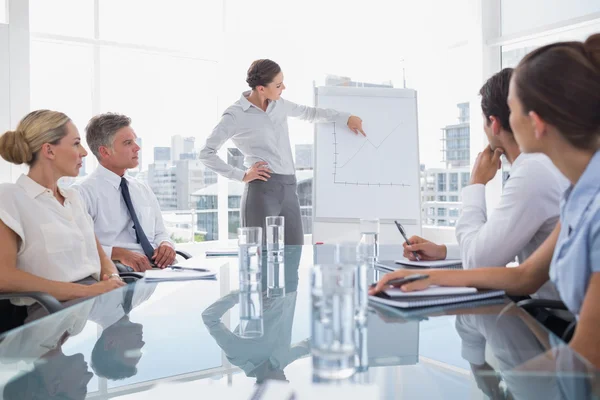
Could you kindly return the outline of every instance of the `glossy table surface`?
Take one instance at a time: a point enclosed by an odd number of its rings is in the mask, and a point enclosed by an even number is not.
[[[152,283],[141,280],[126,287],[83,302],[5,334],[0,341],[0,391],[6,399],[50,398],[69,399],[98,398],[148,399],[163,398],[165,388],[177,393],[176,398],[198,398],[216,387],[236,389],[250,397],[256,384],[269,379],[287,381],[293,386],[321,386],[314,377],[310,349],[311,323],[310,290],[310,269],[316,263],[332,262],[332,251],[325,246],[287,246],[285,253],[285,297],[269,298],[266,294],[266,274],[263,270],[263,337],[245,340],[238,336],[238,258],[206,258],[200,255],[185,262],[190,265],[215,268],[218,279]],[[371,306],[358,348],[364,366],[344,383],[350,385],[373,385],[381,399],[418,399],[516,398],[533,399],[590,398],[590,366],[531,317],[506,298],[490,302],[409,314],[396,310]],[[401,246],[381,246],[381,259],[397,259],[402,253]]]

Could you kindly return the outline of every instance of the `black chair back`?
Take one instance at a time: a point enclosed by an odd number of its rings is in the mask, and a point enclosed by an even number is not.
[[[0,335],[8,331],[23,325],[25,320],[27,316],[27,307],[23,306],[16,306],[11,303],[10,300],[0,300]]]

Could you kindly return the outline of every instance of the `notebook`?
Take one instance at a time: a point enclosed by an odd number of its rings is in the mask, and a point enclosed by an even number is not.
[[[452,269],[457,268],[462,269],[462,261],[459,259],[439,260],[431,261],[412,261],[405,259],[399,259],[394,262],[401,265],[422,268],[429,268]]]
[[[387,271],[394,271],[400,269],[423,269],[427,268],[446,269],[462,269],[462,265],[460,260],[443,260],[443,262],[452,261],[452,264],[446,264],[446,266],[443,264],[431,264],[434,262],[413,262],[406,260],[398,260],[394,261],[390,260],[379,261],[379,262],[375,264],[375,268],[380,270]]]
[[[428,307],[449,304],[453,304],[504,296],[504,291],[500,290],[478,290],[474,288],[462,287],[440,287],[434,286],[421,291],[407,292],[403,292],[398,288],[392,288],[377,294],[369,297],[371,301],[395,307],[404,308],[409,308]]]
[[[206,268],[198,268],[197,270],[193,270],[185,269],[187,270],[172,269],[168,267],[163,269],[153,269],[145,271],[145,277],[146,281],[173,281],[196,280],[202,279],[205,280],[212,280],[216,279],[216,272]]]
[[[432,285],[424,290],[409,292],[402,291],[401,289],[395,287],[385,290],[386,295],[394,299],[400,298],[415,297],[447,296],[468,294],[477,293],[477,289],[470,287],[458,287],[442,286]]]
[[[225,248],[223,249],[219,249],[207,250],[205,253],[206,257],[233,257],[238,256],[238,249],[236,248]]]
[[[452,311],[464,311],[474,308],[504,304],[506,300],[502,297],[495,297],[479,300],[434,306],[418,307],[407,309],[402,309],[390,306],[382,303],[372,302],[371,307],[383,319],[387,322],[404,322],[408,320],[426,320],[428,316],[443,313],[453,314]]]

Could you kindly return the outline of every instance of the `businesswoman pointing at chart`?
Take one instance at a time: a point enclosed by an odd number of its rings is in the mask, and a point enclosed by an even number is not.
[[[210,169],[228,178],[246,182],[241,205],[241,226],[261,226],[265,233],[265,216],[283,216],[285,220],[285,243],[293,245],[303,244],[303,234],[296,182],[294,164],[288,129],[287,118],[293,117],[312,122],[335,122],[346,126],[356,134],[361,134],[366,136],[362,128],[362,121],[359,117],[329,109],[322,109],[299,105],[280,97],[285,87],[283,74],[279,65],[272,60],[262,59],[253,62],[248,70],[246,81],[252,90],[243,92],[239,100],[225,110],[220,121],[208,138],[200,153],[200,160]],[[245,171],[230,165],[218,157],[217,152],[225,142],[230,138],[244,155],[244,163]]]

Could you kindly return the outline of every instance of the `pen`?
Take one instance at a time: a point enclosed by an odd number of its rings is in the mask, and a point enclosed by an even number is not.
[[[429,278],[429,275],[421,274],[414,274],[403,278],[399,278],[391,280],[386,283],[388,285],[393,285],[400,286],[404,284],[417,281],[422,280]],[[372,283],[371,287],[375,287],[377,285]]]
[[[168,268],[175,270],[187,270],[201,272],[209,272],[209,270],[207,269],[201,268],[197,268],[185,267],[173,265],[174,266],[169,266]]]
[[[397,221],[394,221],[398,229],[405,240],[406,244],[410,246],[411,244],[408,239],[401,224]],[[416,251],[412,251],[412,252],[415,257],[417,261],[420,261],[420,257],[418,255]]]

